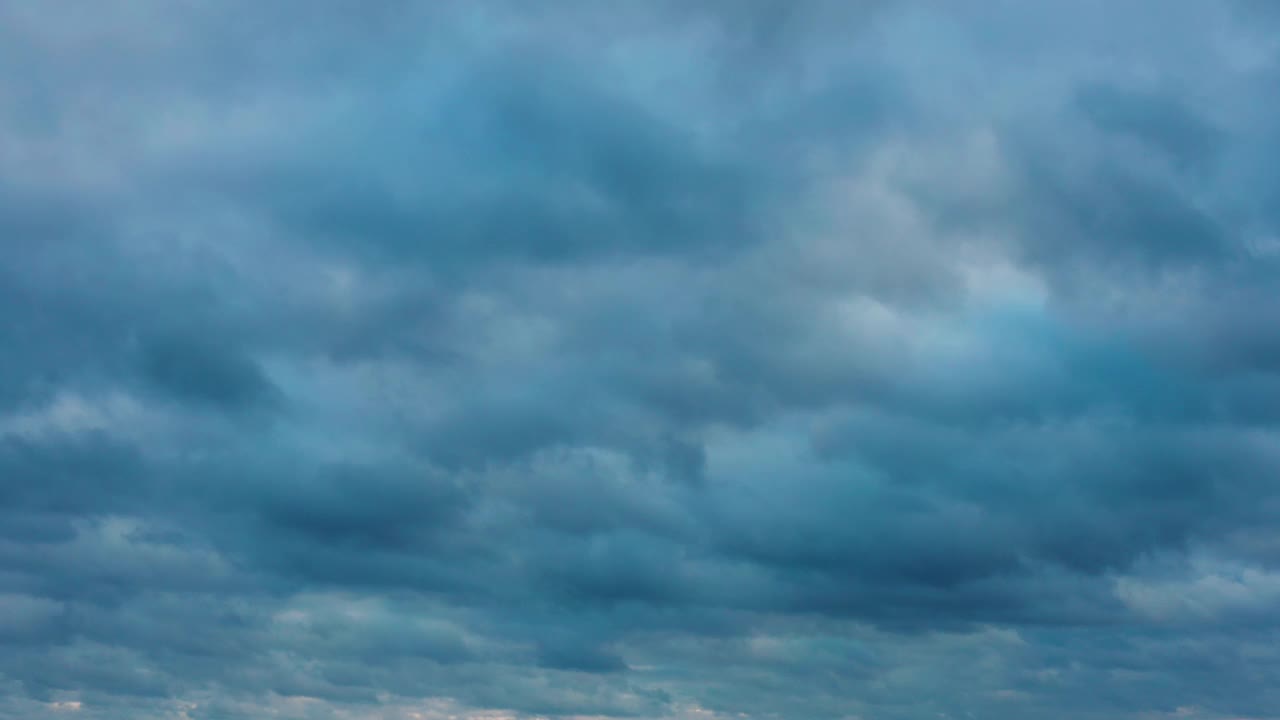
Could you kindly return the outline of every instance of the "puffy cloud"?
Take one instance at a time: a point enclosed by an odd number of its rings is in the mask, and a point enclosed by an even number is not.
[[[1267,3],[953,4],[937,2],[469,2],[159,3],[14,4],[0,9],[0,197],[0,717],[112,720],[558,718],[1264,718],[1280,703],[1273,603],[1280,597],[1276,433],[1280,339],[1272,321],[1280,230],[1272,157],[1279,144],[1277,16]]]

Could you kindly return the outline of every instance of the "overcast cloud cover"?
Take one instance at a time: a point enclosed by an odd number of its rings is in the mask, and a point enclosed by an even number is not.
[[[27,720],[434,720],[478,718],[1215,720],[1280,717],[1280,19],[1274,3],[1213,0],[738,1],[0,0],[0,717]]]

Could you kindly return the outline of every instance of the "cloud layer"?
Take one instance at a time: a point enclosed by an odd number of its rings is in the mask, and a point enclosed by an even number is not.
[[[1280,707],[1280,328],[1280,180],[1271,164],[1280,148],[1280,16],[1265,3],[751,2],[140,2],[0,3],[0,267],[0,718],[398,720],[557,718],[914,720],[918,718],[1268,718]]]

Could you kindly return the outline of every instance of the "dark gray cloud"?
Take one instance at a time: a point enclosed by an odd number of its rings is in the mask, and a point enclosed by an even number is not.
[[[563,718],[1267,718],[1278,704],[1279,509],[1280,338],[1270,310],[1280,286],[1280,188],[1269,162],[1279,144],[1277,19],[1266,3],[1146,2],[1061,4],[902,2],[398,2],[321,3],[0,4],[0,177],[0,718],[121,720]]]

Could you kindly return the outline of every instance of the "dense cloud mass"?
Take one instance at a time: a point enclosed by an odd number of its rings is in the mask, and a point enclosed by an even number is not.
[[[869,720],[965,719],[1258,720],[1280,714],[1280,14],[1270,2],[1177,0],[1018,2],[713,0],[355,2],[0,0],[0,576],[0,717],[27,720],[498,720],[502,718]]]

